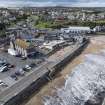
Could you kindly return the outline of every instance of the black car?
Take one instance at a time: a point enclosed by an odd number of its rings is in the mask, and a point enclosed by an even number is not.
[[[28,58],[26,57],[22,57],[21,60],[26,60]]]
[[[36,67],[37,65],[35,63],[31,63],[30,66],[32,68]]]
[[[30,70],[24,67],[23,70],[23,71],[27,72],[31,71]]]
[[[21,55],[19,54],[14,57],[21,57]]]

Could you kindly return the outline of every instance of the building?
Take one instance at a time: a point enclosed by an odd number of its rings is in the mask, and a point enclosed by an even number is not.
[[[50,41],[55,40],[59,40],[60,38],[60,31],[59,30],[55,30],[53,31],[49,31],[45,34],[47,35],[44,35],[44,40],[49,40]]]
[[[52,41],[43,43],[44,44],[40,47],[42,48],[46,48],[52,50],[58,49],[61,45],[62,47],[65,42],[64,40],[56,40]]]
[[[95,32],[101,32],[99,31],[105,32],[105,26],[97,26],[92,30]]]
[[[71,33],[69,32],[76,33],[91,33],[92,29],[91,31],[90,27],[79,27],[75,26],[71,26],[68,28],[62,28],[61,31],[67,33]]]
[[[11,43],[10,46],[12,48],[20,55],[25,57],[30,56],[36,53],[35,47],[32,43],[28,42],[25,41],[20,39],[17,39],[14,41],[9,42]]]

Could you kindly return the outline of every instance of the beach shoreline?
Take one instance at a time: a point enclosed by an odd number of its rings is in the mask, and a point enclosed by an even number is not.
[[[91,53],[98,53],[100,50],[105,48],[105,36],[97,36],[95,37],[91,37],[90,39],[90,43],[84,51],[77,57],[71,62],[66,65],[61,72],[57,74],[55,79],[51,81],[41,88],[41,89],[37,94],[33,94],[29,99],[22,104],[23,105],[44,105],[43,101],[43,97],[46,96],[51,96],[55,94],[56,94],[57,89],[62,87],[63,85],[64,87],[65,80],[67,77],[67,75],[70,75],[71,71],[72,73],[73,68],[77,66],[79,64],[83,62],[84,60],[85,55]]]

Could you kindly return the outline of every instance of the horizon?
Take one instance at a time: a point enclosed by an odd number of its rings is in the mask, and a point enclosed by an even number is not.
[[[42,0],[44,1],[40,0],[9,0],[3,1],[5,0],[0,0],[0,7],[46,7],[51,6],[52,7],[56,6],[71,7],[105,7],[105,1],[103,0],[59,0],[61,1],[57,0]]]

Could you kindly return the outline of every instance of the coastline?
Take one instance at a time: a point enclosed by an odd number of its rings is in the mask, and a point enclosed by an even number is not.
[[[66,78],[68,74],[70,74],[72,70],[74,67],[82,62],[83,62],[85,54],[92,53],[98,53],[100,50],[105,48],[105,43],[104,39],[105,41],[105,36],[98,36],[100,37],[95,37],[91,38],[91,42],[90,43],[87,47],[81,54],[82,55],[80,55],[71,62],[66,65],[66,66],[61,72],[57,74],[56,78],[52,81],[50,82],[46,85],[35,95],[34,94],[29,98],[30,99],[26,101],[21,105],[43,105],[43,98],[44,96],[48,96],[56,94],[56,89],[62,87],[64,85],[65,81]]]

